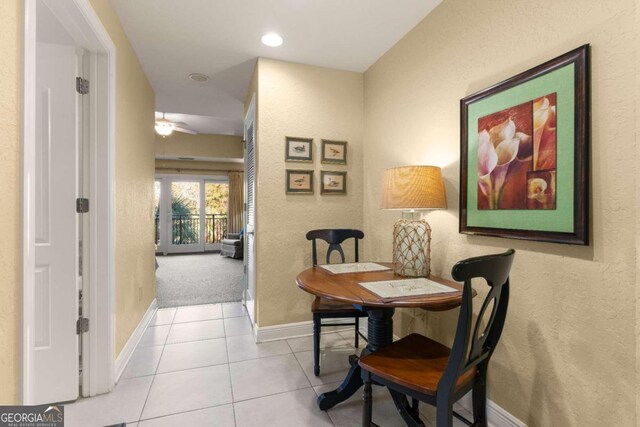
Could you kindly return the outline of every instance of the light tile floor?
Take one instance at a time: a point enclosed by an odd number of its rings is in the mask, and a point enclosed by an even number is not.
[[[236,426],[272,426],[277,427],[324,426],[355,427],[361,425],[362,401],[360,392],[326,412],[320,411],[315,404],[319,394],[337,387],[348,371],[347,356],[356,352],[353,346],[353,332],[322,333],[321,377],[314,377],[312,366],[312,337],[305,337],[259,344],[254,343],[250,322],[240,302],[221,304],[162,309],[158,311],[134,353],[114,391],[108,394],[81,400],[65,406],[66,427],[104,426],[124,422],[129,426],[145,427]],[[404,425],[385,389],[374,387],[374,422],[383,427]],[[425,424],[434,427],[435,409],[423,404],[420,410]],[[467,411],[459,406],[458,411],[471,418]],[[454,426],[464,426],[454,419]]]

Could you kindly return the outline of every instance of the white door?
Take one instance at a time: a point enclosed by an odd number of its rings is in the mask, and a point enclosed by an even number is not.
[[[246,146],[245,151],[245,189],[244,193],[245,201],[245,218],[246,230],[244,259],[245,263],[245,275],[244,279],[245,289],[243,293],[243,299],[249,315],[253,324],[255,324],[256,318],[255,312],[256,300],[255,264],[255,169],[255,97],[252,100],[245,120],[244,131],[245,142]]]
[[[36,131],[35,230],[34,325],[29,334],[33,367],[31,384],[34,400],[32,404],[57,402],[73,400],[78,397],[79,384],[78,337],[76,333],[76,321],[78,317],[78,285],[79,281],[78,240],[79,214],[75,213],[78,182],[78,154],[77,121],[78,95],[75,88],[78,62],[75,47],[58,44],[37,43],[36,52]]]

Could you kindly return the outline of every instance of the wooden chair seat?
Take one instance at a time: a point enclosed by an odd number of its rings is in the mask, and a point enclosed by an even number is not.
[[[355,316],[366,317],[366,313],[362,311],[357,309],[351,304],[346,303],[327,299],[318,297],[313,301],[311,309],[313,313],[333,313],[335,312],[346,313],[351,316]]]
[[[359,361],[360,366],[373,374],[424,394],[436,395],[437,387],[447,365],[451,349],[427,337],[417,334],[411,334],[374,353],[361,357]],[[455,387],[459,388],[475,378],[477,369],[474,367],[469,369],[459,377]]]

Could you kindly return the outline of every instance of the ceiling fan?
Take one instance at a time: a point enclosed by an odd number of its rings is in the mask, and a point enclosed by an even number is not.
[[[183,122],[174,122],[165,118],[165,114],[163,111],[162,118],[156,119],[155,124],[155,131],[163,137],[165,137],[171,134],[175,131],[194,135],[199,133],[193,130],[187,128],[187,124]]]

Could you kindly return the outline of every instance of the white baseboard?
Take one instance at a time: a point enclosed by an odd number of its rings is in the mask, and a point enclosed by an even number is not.
[[[257,343],[273,341],[308,336],[313,334],[313,321],[300,322],[262,327],[254,327],[254,333]],[[361,318],[359,330],[366,337],[368,334],[368,324],[366,318]],[[341,323],[352,319],[323,319],[323,327],[328,326],[332,323]],[[353,326],[347,326],[342,328],[336,327],[324,332],[336,332],[352,330]],[[400,338],[394,334],[393,338],[394,342]]]
[[[143,316],[136,328],[131,335],[120,353],[116,359],[115,364],[115,382],[118,382],[125,368],[138,344],[144,333],[157,311],[157,301],[154,299]]]
[[[527,427],[525,423],[521,421],[491,400],[488,400],[487,416],[490,426],[495,427]]]
[[[487,416],[489,427],[528,427],[525,423],[521,421],[501,407],[494,402],[488,399],[487,408]],[[470,412],[473,413],[472,404],[472,396],[470,391],[461,399],[458,402],[461,406]]]

